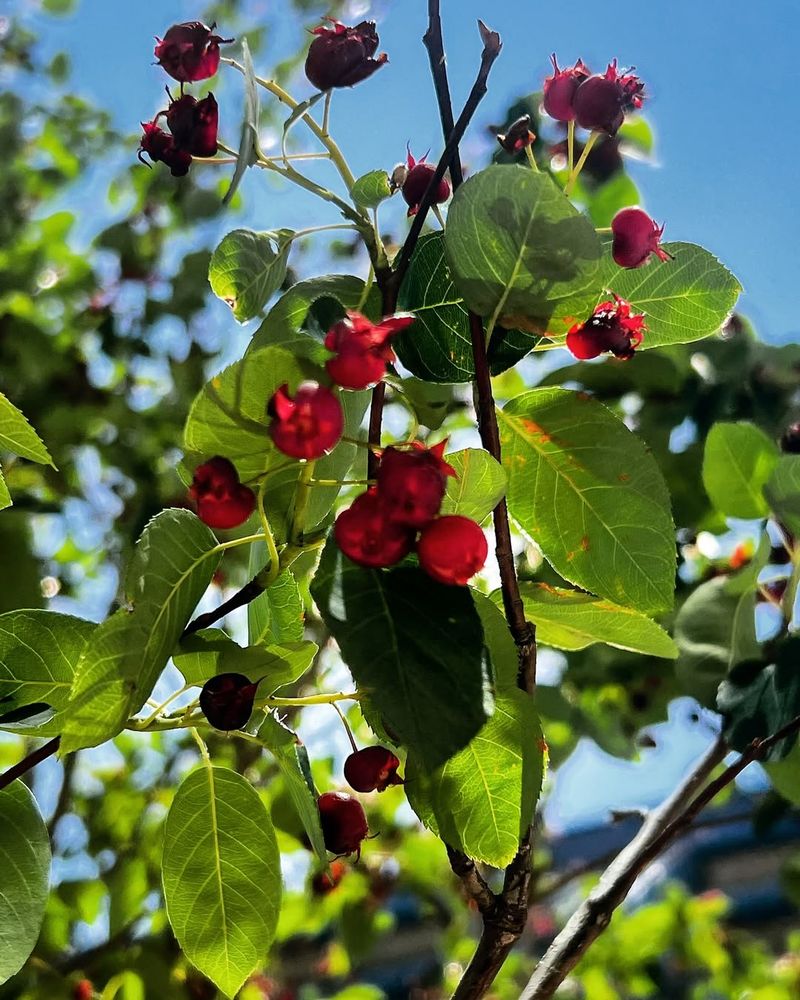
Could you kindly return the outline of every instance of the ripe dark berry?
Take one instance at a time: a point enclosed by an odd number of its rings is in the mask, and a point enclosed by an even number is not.
[[[427,163],[425,155],[418,162],[408,150],[407,161],[408,172],[402,185],[401,192],[404,199],[409,206],[407,214],[410,217],[416,214],[419,209],[420,203],[435,173],[435,167]],[[433,204],[445,203],[450,196],[451,190],[450,183],[443,177],[439,182],[434,193]]]
[[[417,544],[417,550],[421,567],[438,582],[450,585],[466,585],[471,577],[483,567],[488,555],[488,545],[485,534],[475,521],[460,515],[447,515],[436,520],[423,529]]]
[[[800,422],[796,422],[786,427],[781,436],[780,441],[780,447],[782,452],[790,454],[800,454]]]
[[[377,476],[378,490],[390,518],[400,524],[421,529],[438,515],[446,489],[447,476],[456,476],[455,470],[442,458],[447,441],[443,441],[429,449],[416,442],[411,450],[401,450],[391,447],[384,449]]]
[[[369,77],[389,60],[385,52],[374,58],[379,42],[374,21],[364,21],[353,27],[348,27],[332,19],[328,19],[331,23],[331,27],[321,26],[313,30],[315,37],[309,49],[305,65],[305,73],[310,82],[321,91],[339,87],[350,87]]]
[[[643,314],[632,314],[630,304],[614,294],[614,300],[600,303],[590,318],[584,323],[573,326],[568,333],[566,339],[566,347],[579,359],[591,359],[607,351],[622,360],[629,360],[642,341],[646,329]]]
[[[381,495],[374,488],[360,495],[349,508],[338,515],[334,527],[334,538],[341,551],[356,564],[369,568],[383,568],[396,564],[410,552],[413,546],[415,531],[407,526],[393,521]]]
[[[375,791],[381,792],[391,785],[402,784],[402,779],[396,774],[401,761],[389,750],[381,746],[370,746],[354,752],[349,755],[344,764],[344,775],[350,786],[356,791],[364,793]]]
[[[400,314],[388,317],[375,325],[358,312],[348,311],[346,318],[335,324],[328,332],[325,339],[325,346],[337,355],[326,363],[327,371],[335,383],[344,388],[356,390],[369,388],[381,380],[385,374],[387,365],[396,359],[390,343],[391,338],[414,321],[414,317],[408,314]]]
[[[592,131],[604,132],[613,137],[622,125],[626,112],[642,107],[644,85],[632,72],[618,74],[616,59],[609,64],[605,74],[591,76],[580,84],[573,97],[572,105],[576,121],[582,127]]]
[[[659,227],[642,208],[630,207],[618,211],[612,221],[611,227],[613,236],[612,253],[613,259],[622,268],[637,268],[649,262],[651,255],[654,254],[663,261],[672,259],[671,255],[660,247],[660,240],[663,234],[664,226]]]
[[[269,434],[278,449],[293,458],[309,460],[320,458],[337,444],[343,431],[344,421],[341,405],[335,394],[328,389],[314,382],[303,382],[293,398],[289,395],[287,384],[282,385],[274,394],[268,406],[268,412],[273,418],[269,428]]]
[[[138,152],[138,159],[147,165],[142,156],[143,152],[147,154],[152,162],[164,162],[170,169],[172,176],[185,176],[188,172],[192,158],[191,153],[187,150],[181,149],[177,146],[173,137],[161,129],[156,120],[149,122],[142,122],[143,133]]]
[[[220,58],[219,46],[234,41],[213,34],[214,23],[210,28],[200,22],[195,21],[178,24],[169,28],[163,39],[156,38],[157,43],[154,52],[156,59],[169,75],[182,83],[199,81],[214,75],[218,70]]]
[[[497,134],[497,139],[501,147],[510,154],[515,154],[532,145],[536,139],[536,135],[531,129],[531,117],[526,114],[515,120],[508,128],[506,134]]]
[[[311,881],[311,890],[314,896],[325,896],[335,890],[341,882],[347,872],[347,865],[343,862],[339,860],[333,860],[329,866],[329,871],[316,872]]]
[[[246,676],[235,673],[223,673],[209,679],[203,686],[199,699],[200,707],[208,722],[217,729],[227,731],[242,729],[248,722],[252,714],[255,697],[259,681],[252,682]]]
[[[368,834],[368,824],[363,808],[357,799],[345,792],[326,792],[318,798],[318,807],[325,845],[329,852],[340,856],[356,852],[360,853],[360,845]]]
[[[189,496],[196,504],[198,516],[206,524],[215,529],[227,529],[237,527],[246,521],[255,509],[256,501],[253,491],[239,482],[239,477],[235,467],[227,458],[216,456],[195,469],[193,481],[189,489]]]
[[[549,116],[559,121],[566,122],[574,120],[575,114],[573,107],[573,99],[580,84],[590,76],[590,69],[579,59],[574,66],[563,70],[559,68],[555,52],[551,57],[554,70],[553,75],[545,79],[543,87],[543,107]]]
[[[213,157],[217,150],[218,114],[218,105],[212,93],[199,101],[187,93],[171,102],[165,114],[167,124],[177,148],[188,151],[191,155],[201,157]]]

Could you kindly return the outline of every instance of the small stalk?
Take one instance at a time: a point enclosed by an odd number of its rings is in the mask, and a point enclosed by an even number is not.
[[[539,172],[538,164],[537,163],[531,146],[526,144],[525,149],[525,153],[531,168],[535,172]]]
[[[570,195],[591,151],[601,134],[602,133],[596,131],[591,133],[585,145],[579,160],[570,174],[564,189],[564,194],[568,196]]]
[[[568,122],[567,138],[568,154],[568,172],[571,177],[574,167],[575,128],[575,123],[574,119]]]
[[[358,750],[358,748],[355,741],[350,727],[343,713],[337,703],[333,702],[332,706],[338,715],[344,727],[353,751],[355,754]]]

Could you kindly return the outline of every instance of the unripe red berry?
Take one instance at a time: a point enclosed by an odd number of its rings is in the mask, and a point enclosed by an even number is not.
[[[199,81],[214,75],[218,70],[220,58],[219,45],[230,43],[234,39],[225,39],[213,34],[214,24],[209,28],[199,21],[177,24],[169,28],[162,40],[158,38],[154,53],[157,61],[171,77],[183,83]]]
[[[508,128],[506,134],[497,134],[497,139],[501,147],[508,153],[513,155],[532,145],[536,139],[536,135],[531,129],[531,116],[526,114],[515,120]]]
[[[385,374],[387,365],[396,359],[390,344],[391,338],[414,321],[414,317],[408,314],[400,314],[388,317],[375,325],[359,313],[348,310],[346,317],[330,328],[325,339],[325,346],[337,355],[326,363],[327,371],[335,383],[344,388],[354,390],[365,389],[378,383]]]
[[[363,808],[357,799],[345,792],[326,792],[318,798],[318,807],[325,845],[328,851],[336,855],[345,855],[355,852],[360,853],[360,845],[368,834],[369,828]]]
[[[274,394],[268,406],[268,412],[273,418],[269,428],[269,434],[278,449],[288,456],[298,459],[313,460],[321,457],[332,449],[338,442],[343,432],[344,420],[341,404],[334,393],[315,382],[304,382],[298,388],[293,398],[289,394],[287,384],[282,385]]]
[[[392,520],[381,496],[373,488],[357,498],[349,508],[338,515],[334,527],[334,538],[341,551],[356,564],[369,568],[383,568],[396,564],[412,550],[415,533],[413,529]]]
[[[335,890],[341,882],[347,872],[347,865],[339,860],[333,860],[329,866],[329,871],[316,872],[311,881],[311,890],[313,895],[318,897],[327,895]]]
[[[438,582],[450,585],[465,585],[484,565],[488,555],[488,545],[485,534],[477,523],[469,518],[459,515],[447,515],[436,520],[423,529],[417,544],[417,550],[421,567]]]
[[[391,785],[402,784],[402,779],[396,774],[401,761],[389,750],[381,746],[370,746],[354,752],[349,755],[344,764],[344,775],[350,786],[356,791],[364,793],[375,791],[381,792]]]
[[[447,477],[456,475],[455,471],[442,457],[447,441],[443,441],[429,449],[418,443],[410,450],[401,450],[391,447],[384,449],[377,476],[378,490],[389,517],[398,523],[421,529],[438,515],[445,494]]]
[[[218,114],[218,105],[212,93],[199,101],[187,93],[171,102],[165,114],[168,127],[178,148],[187,151],[193,156],[204,157],[214,156],[217,150]]]
[[[588,67],[579,59],[573,67],[560,69],[558,65],[555,52],[551,57],[554,70],[553,75],[545,79],[543,87],[543,107],[549,116],[559,121],[566,122],[574,120],[575,114],[573,107],[573,99],[579,86],[590,74]]]
[[[83,979],[74,984],[72,992],[73,1000],[92,1000],[94,993],[93,983],[87,979]]]
[[[434,166],[426,162],[427,153],[418,162],[408,150],[407,158],[408,172],[402,185],[401,192],[404,199],[409,206],[407,214],[410,218],[417,213],[422,199],[436,171]],[[451,190],[450,183],[443,177],[439,182],[435,190],[432,203],[439,204],[446,202],[450,196]]]
[[[780,447],[782,452],[790,454],[800,454],[800,421],[787,426],[780,438]]]
[[[223,673],[209,679],[203,686],[199,699],[200,707],[208,722],[217,729],[227,731],[242,729],[248,722],[252,714],[259,681],[253,682],[245,676],[237,673]]]
[[[662,261],[672,259],[670,254],[660,247],[660,240],[664,230],[664,226],[659,227],[643,209],[636,207],[630,207],[618,211],[612,221],[611,227],[613,236],[612,251],[613,260],[621,267],[637,269],[648,262],[653,253]]]
[[[185,176],[188,172],[192,159],[191,154],[188,150],[180,149],[176,144],[173,136],[163,131],[155,120],[151,122],[142,122],[143,133],[138,152],[138,159],[143,163],[147,163],[142,157],[143,152],[149,156],[152,162],[163,162],[168,165],[173,176]]]
[[[256,501],[253,491],[239,482],[239,477],[235,467],[227,458],[216,456],[195,469],[193,480],[188,492],[191,499],[195,502],[199,518],[209,526],[216,529],[227,529],[236,527],[245,522],[255,509]]]
[[[369,77],[388,61],[387,53],[381,53],[377,58],[373,58],[380,42],[374,21],[364,21],[352,28],[329,18],[331,27],[321,26],[312,31],[316,37],[310,46],[305,65],[305,73],[310,82],[321,91],[342,87],[350,87]]]
[[[572,99],[572,106],[577,123],[582,127],[592,131],[604,132],[611,136],[615,135],[623,122],[626,112],[642,106],[644,86],[636,75],[629,73],[619,74],[615,59],[609,65],[605,74],[591,76],[580,84]]]
[[[587,322],[572,327],[566,337],[566,347],[579,359],[591,359],[607,351],[622,360],[629,360],[642,341],[646,327],[643,314],[632,314],[630,304],[615,294],[613,301],[600,302]]]

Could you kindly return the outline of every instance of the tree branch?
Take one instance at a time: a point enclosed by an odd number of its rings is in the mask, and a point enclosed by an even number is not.
[[[60,736],[58,736],[43,745],[29,754],[21,761],[0,774],[0,790],[10,785],[13,781],[22,776],[38,764],[56,753],[60,744]]]
[[[258,597],[265,589],[258,581],[256,576],[230,598],[211,611],[200,615],[195,619],[188,623],[181,636],[182,639],[201,630],[209,627],[231,612],[250,603]]]

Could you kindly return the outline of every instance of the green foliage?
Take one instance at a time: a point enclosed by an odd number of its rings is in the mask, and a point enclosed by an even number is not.
[[[764,487],[764,492],[771,509],[782,523],[796,534],[800,533],[800,456],[784,455],[780,459]]]
[[[261,695],[266,695],[299,679],[310,667],[318,648],[313,642],[300,641],[282,646],[277,645],[240,647],[222,629],[204,629],[184,639],[180,645],[180,651],[174,655],[174,661],[187,683],[202,686],[206,680],[221,673],[240,673],[254,681],[264,678],[259,686]]]
[[[284,229],[274,232],[256,232],[238,228],[227,234],[212,254],[209,266],[209,282],[214,293],[230,306],[237,321],[244,323],[260,314],[273,294],[280,288],[285,278],[294,232]]]
[[[763,489],[779,461],[779,452],[773,441],[751,423],[718,423],[712,427],[706,440],[703,464],[703,480],[706,491],[717,509],[727,516],[742,518],[764,518],[770,511],[763,495]]]
[[[441,510],[441,514],[458,514],[480,522],[484,520],[506,493],[506,475],[502,466],[483,449],[465,449],[446,454],[446,461],[456,470],[456,477],[448,477],[446,493]]]
[[[388,176],[384,170],[373,170],[363,175],[357,179],[351,190],[353,201],[364,208],[375,208],[383,201],[390,197],[392,193]]]
[[[249,641],[251,645],[296,642],[302,640],[304,629],[303,625],[304,613],[302,600],[296,580],[290,571],[285,570],[254,600],[248,606],[248,621]]]

